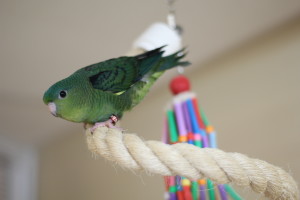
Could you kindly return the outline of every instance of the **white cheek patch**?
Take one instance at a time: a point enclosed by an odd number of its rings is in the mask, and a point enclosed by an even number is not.
[[[56,116],[56,107],[55,103],[52,102],[48,104],[48,107],[52,115]]]

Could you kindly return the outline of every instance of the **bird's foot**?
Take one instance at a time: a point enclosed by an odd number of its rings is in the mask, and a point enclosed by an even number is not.
[[[108,120],[104,122],[98,122],[94,124],[94,126],[90,128],[91,132],[93,132],[99,127],[105,127],[117,129],[121,131],[123,131],[123,129],[119,127],[116,127],[116,122],[117,124],[118,118],[114,115],[112,115],[109,120]]]

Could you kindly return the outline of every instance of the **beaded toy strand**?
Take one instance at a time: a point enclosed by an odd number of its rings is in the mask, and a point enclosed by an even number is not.
[[[216,133],[213,127],[208,121],[203,109],[199,108],[195,93],[190,92],[190,82],[185,76],[179,75],[172,80],[170,84],[170,88],[173,94],[175,95],[172,104],[166,113],[165,126],[163,136],[163,142],[170,144],[181,142],[186,142],[202,148],[217,148]],[[210,180],[203,179],[196,181],[191,181],[183,177],[177,176],[170,176],[165,177],[166,191],[165,200],[199,200],[197,199],[205,200],[213,200],[217,199],[226,200],[230,197],[235,200],[241,200],[242,198],[236,193],[232,187],[227,184],[222,184],[216,185]]]

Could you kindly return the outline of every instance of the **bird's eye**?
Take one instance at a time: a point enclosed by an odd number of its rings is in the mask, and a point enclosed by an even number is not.
[[[60,99],[62,99],[66,97],[67,95],[67,91],[63,90],[64,91],[60,91],[59,96]]]

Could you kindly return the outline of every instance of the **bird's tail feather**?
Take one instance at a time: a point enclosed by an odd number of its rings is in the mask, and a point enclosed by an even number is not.
[[[162,59],[162,53],[163,55],[164,51],[162,51],[162,48],[166,47],[164,46],[157,48],[153,50],[146,52],[135,57],[140,61],[139,74],[140,75],[136,78],[139,79],[145,75],[146,74],[153,69],[153,65],[154,67],[158,61],[159,62],[160,59]]]
[[[143,76],[143,80],[139,81],[122,95],[125,99],[131,99],[131,103],[133,106],[138,104],[145,96],[148,92],[150,88],[157,79],[163,74],[165,70],[178,66],[186,66],[190,64],[189,62],[180,60],[186,55],[184,48],[171,55],[164,57],[162,57],[163,52],[162,49],[165,46],[161,47],[137,56],[141,60],[142,64],[141,70],[141,74],[145,73]],[[155,68],[152,68],[154,64]]]
[[[184,67],[190,65],[190,62],[186,61],[182,61],[180,60],[186,56],[185,48],[182,49],[176,52],[175,53],[168,56],[162,58],[161,62],[157,70],[155,71],[164,71],[171,68],[178,66],[182,66]]]

